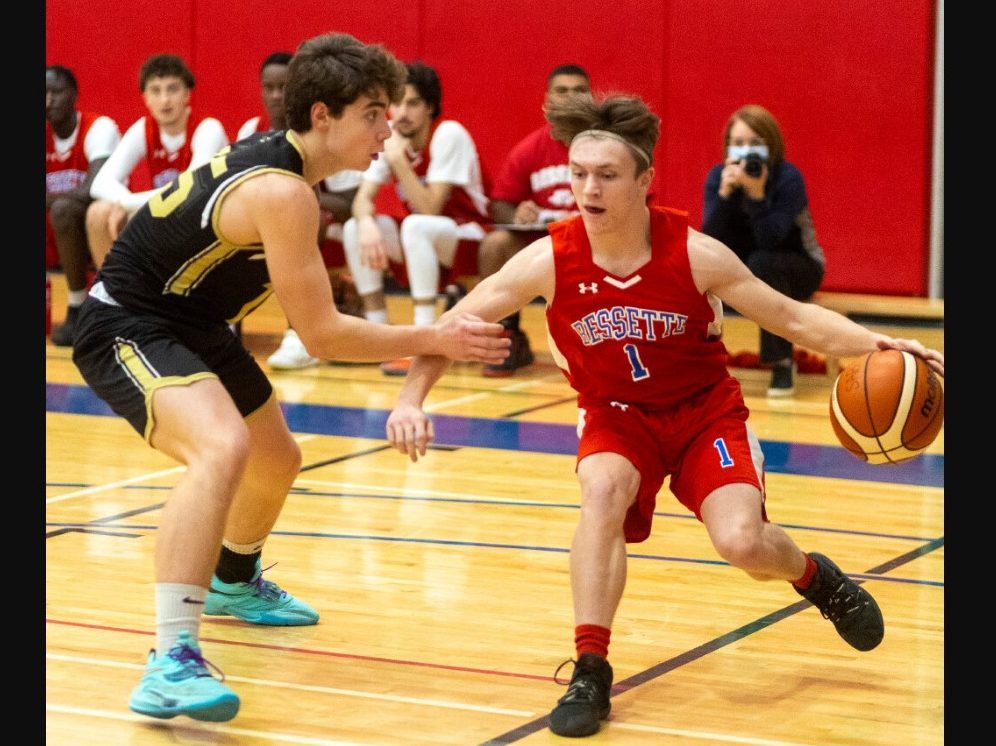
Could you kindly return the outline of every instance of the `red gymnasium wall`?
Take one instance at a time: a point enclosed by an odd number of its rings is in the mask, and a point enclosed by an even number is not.
[[[271,0],[175,0],[171,2],[46,0],[46,62],[71,66],[80,81],[80,106],[112,115],[123,131],[144,112],[137,84],[138,68],[147,56],[166,51],[186,58],[198,81],[191,101],[199,111],[219,117],[232,137],[244,119],[263,113],[256,71],[263,57],[278,48],[293,52],[301,40],[328,31],[346,31],[366,42],[381,42],[405,62],[420,58],[437,69],[443,82],[443,114],[465,124],[476,140],[485,170],[494,175],[511,145],[540,123],[545,74],[555,65],[575,61],[590,71],[595,90],[639,93],[662,118],[662,136],[655,155],[657,201],[690,211],[693,226],[701,226],[703,185],[708,169],[721,158],[721,135],[729,114],[745,102],[762,103],[780,120],[788,158],[803,170],[819,239],[829,259],[824,290],[926,296],[928,287],[934,0],[826,0],[818,4],[760,0],[715,3],[691,1],[506,0],[497,4],[472,0],[347,0],[335,4],[304,0],[282,5]]]

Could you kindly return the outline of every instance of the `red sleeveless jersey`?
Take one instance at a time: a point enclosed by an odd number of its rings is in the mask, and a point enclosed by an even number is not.
[[[85,141],[90,127],[101,115],[91,112],[81,112],[76,141],[69,150],[61,154],[56,151],[54,133],[50,123],[46,120],[46,179],[47,191],[60,194],[71,191],[81,185],[86,178],[89,167],[89,162],[84,150]]]
[[[185,170],[189,167],[192,157],[191,143],[193,134],[204,117],[197,117],[191,112],[186,125],[185,140],[182,146],[174,153],[169,153],[163,145],[160,136],[160,128],[154,118],[148,115],[144,117],[145,121],[146,158],[153,188],[161,187],[173,181]]]
[[[553,244],[556,281],[554,299],[546,312],[553,357],[579,396],[579,406],[617,402],[655,408],[670,407],[728,377],[726,348],[710,328],[721,308],[717,299],[715,310],[706,295],[698,291],[692,279],[687,247],[688,217],[685,212],[651,206],[651,259],[628,277],[617,277],[593,264],[590,245],[581,216],[551,223],[549,229]]]
[[[487,210],[479,209],[474,200],[465,188],[458,185],[454,185],[447,200],[442,209],[441,214],[454,220],[458,225],[471,222],[483,223],[488,220]],[[427,144],[423,149],[414,159],[410,159],[413,171],[420,181],[425,184],[431,159],[430,148],[432,140],[440,123],[446,120],[437,120],[431,126]],[[396,181],[396,188],[398,196],[410,212],[414,212],[405,195],[400,183]],[[483,194],[483,183],[468,185]],[[477,169],[479,173],[480,167],[478,162]]]

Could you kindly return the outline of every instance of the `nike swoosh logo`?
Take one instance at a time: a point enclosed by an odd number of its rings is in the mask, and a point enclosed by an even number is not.
[[[192,599],[188,596],[183,599],[184,603],[204,605],[204,601],[200,601]]]

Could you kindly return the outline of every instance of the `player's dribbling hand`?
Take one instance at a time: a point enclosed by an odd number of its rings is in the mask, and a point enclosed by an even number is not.
[[[412,462],[417,462],[419,456],[425,456],[427,447],[434,439],[434,431],[432,422],[426,414],[418,407],[412,405],[400,404],[391,413],[386,424],[386,433],[389,443],[401,453],[408,455]]]
[[[482,362],[488,364],[499,364],[508,357],[511,338],[503,335],[504,329],[500,324],[486,322],[468,312],[441,317],[436,323],[440,338],[437,353],[455,360]]]
[[[892,349],[908,352],[923,359],[932,370],[944,378],[944,355],[936,350],[928,348],[917,340],[892,338],[878,341],[878,347],[883,350]]]

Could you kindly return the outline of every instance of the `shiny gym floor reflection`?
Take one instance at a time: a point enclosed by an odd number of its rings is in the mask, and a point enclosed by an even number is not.
[[[272,577],[323,614],[315,627],[262,628],[211,616],[201,625],[204,651],[242,698],[242,712],[230,723],[159,722],[130,713],[126,703],[154,638],[153,551],[159,511],[181,467],[150,448],[84,386],[66,348],[46,347],[47,741],[51,744],[485,744],[557,742],[542,720],[564,690],[550,679],[557,665],[574,654],[567,553],[578,516],[578,492],[573,471],[575,399],[547,352],[541,305],[522,314],[538,362],[510,379],[484,379],[475,364],[456,364],[429,396],[440,444],[415,466],[386,447],[382,427],[401,383],[372,365],[330,365],[270,375],[304,455],[304,466],[263,555]],[[664,489],[659,496],[653,534],[647,542],[630,546],[628,586],[615,622],[610,657],[616,673],[612,717],[590,744],[931,745],[943,742],[944,706],[944,433],[923,456],[900,466],[866,466],[838,446],[828,421],[829,376],[802,375],[792,400],[766,400],[767,372],[737,369],[767,461],[768,512],[803,548],[823,551],[876,595],[886,619],[886,640],[870,654],[854,651],[786,583],[757,583],[718,559],[701,525]],[[272,298],[244,323],[245,340],[261,362],[278,344],[284,321]],[[731,317],[724,337],[730,351],[757,349],[756,326]],[[877,327],[943,349],[943,329]],[[392,296],[391,320],[408,323],[411,304]],[[64,288],[56,275],[54,308],[64,309]]]

